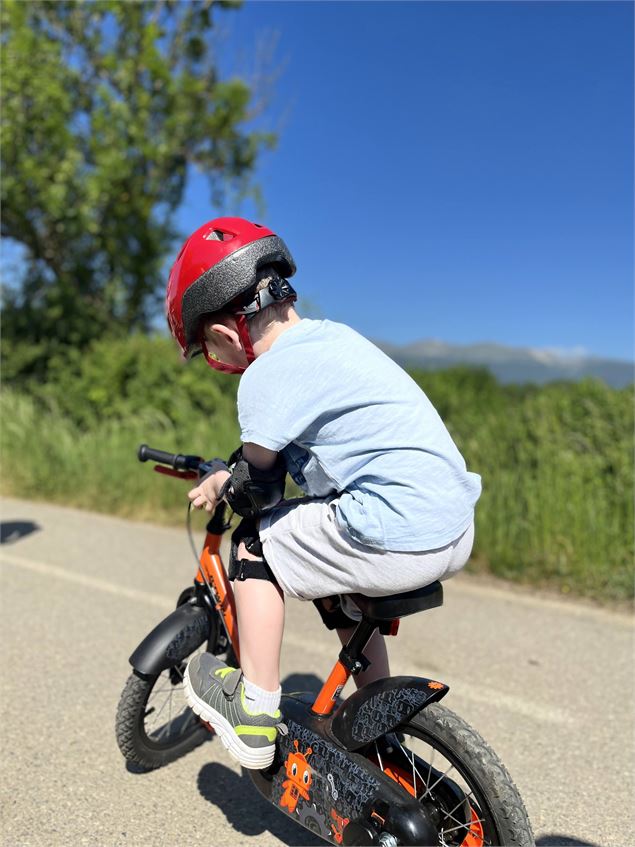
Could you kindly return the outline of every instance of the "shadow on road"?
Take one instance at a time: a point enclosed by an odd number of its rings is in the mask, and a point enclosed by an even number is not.
[[[286,677],[281,683],[282,690],[283,694],[300,693],[309,693],[316,695],[321,689],[323,682],[317,675],[313,674],[294,673]]]
[[[0,523],[0,544],[11,544],[41,529],[39,525],[31,521],[8,521]]]
[[[204,798],[219,808],[236,831],[246,836],[256,836],[268,831],[282,842],[290,847],[317,847],[325,842],[294,821],[263,798],[252,783],[246,771],[240,776],[225,766],[217,763],[209,763],[201,769],[198,779],[198,790]],[[316,674],[293,673],[286,677],[281,684],[284,695],[303,692],[313,696],[321,689],[323,682]]]
[[[323,840],[314,835],[271,805],[259,794],[246,772],[242,777],[222,764],[208,763],[200,770],[197,783],[200,794],[208,801],[221,810],[235,831],[247,836],[256,836],[268,831],[282,842],[290,847],[317,847],[324,844]]]
[[[601,847],[594,842],[589,842],[585,840],[581,840],[574,837],[558,834],[540,836],[536,841],[536,847]]]

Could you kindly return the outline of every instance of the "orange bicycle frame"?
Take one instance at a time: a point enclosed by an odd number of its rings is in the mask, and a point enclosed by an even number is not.
[[[200,566],[196,578],[197,582],[201,584],[209,583],[213,590],[215,607],[223,620],[226,632],[238,661],[240,661],[238,628],[235,602],[232,588],[222,561],[220,550],[222,535],[208,531],[200,557]],[[314,713],[323,716],[329,715],[333,710],[338,696],[351,675],[351,671],[338,659],[317,696],[312,707]]]

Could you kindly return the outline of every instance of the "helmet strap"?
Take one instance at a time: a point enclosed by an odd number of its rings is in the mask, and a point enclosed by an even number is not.
[[[251,302],[243,304],[240,308],[235,311],[235,315],[243,315],[250,319],[268,306],[276,303],[293,302],[297,301],[297,294],[295,290],[286,279],[281,278],[270,281],[266,288],[264,288],[257,292]]]
[[[242,374],[246,368],[222,362],[213,356],[208,349],[202,331],[199,342],[206,362],[215,370],[223,373],[236,374]]]
[[[245,367],[232,365],[222,362],[210,354],[205,342],[204,334],[202,328],[200,334],[199,341],[206,360],[211,367],[220,372],[235,374],[242,374],[246,369],[256,358],[248,327],[248,320],[267,306],[274,303],[287,302],[293,302],[298,299],[296,292],[286,280],[282,279],[270,282],[268,287],[257,293],[253,301],[243,306],[241,310],[234,314],[238,332],[248,363]]]

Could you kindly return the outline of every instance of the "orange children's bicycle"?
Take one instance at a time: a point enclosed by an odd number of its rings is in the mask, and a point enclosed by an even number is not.
[[[484,847],[491,845],[533,846],[532,830],[522,800],[505,767],[475,730],[439,702],[448,693],[448,686],[439,681],[410,676],[391,677],[371,682],[340,703],[339,695],[348,678],[368,665],[362,651],[376,628],[396,634],[399,618],[443,604],[442,585],[437,582],[415,591],[384,597],[352,596],[364,614],[318,695],[282,695],[283,731],[279,732],[274,763],[265,771],[248,771],[261,794],[282,812],[332,844],[359,845],[442,845],[446,847]],[[143,769],[154,769],[177,759],[210,737],[210,729],[188,708],[183,692],[183,677],[188,660],[200,649],[220,655],[230,664],[238,664],[240,653],[233,594],[220,554],[221,537],[227,528],[224,503],[220,503],[210,521],[194,584],[179,595],[176,609],[143,640],[128,660],[134,669],[123,690],[117,711],[116,731],[119,747],[128,761]],[[192,480],[207,471],[206,463],[194,456],[170,454],[141,445],[137,458],[158,462],[154,470]]]

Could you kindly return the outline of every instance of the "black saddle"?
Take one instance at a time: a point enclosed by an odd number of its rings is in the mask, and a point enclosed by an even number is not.
[[[441,606],[443,602],[443,588],[441,582],[437,581],[413,591],[384,596],[372,597],[357,593],[349,595],[362,612],[365,617],[372,620],[385,621],[404,617],[425,610]]]

